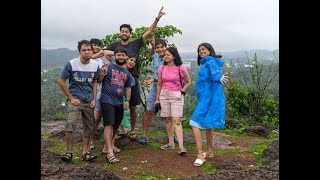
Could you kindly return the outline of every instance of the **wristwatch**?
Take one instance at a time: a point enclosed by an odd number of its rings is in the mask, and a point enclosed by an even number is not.
[[[186,92],[185,91],[181,91],[181,94],[185,96],[186,94]]]

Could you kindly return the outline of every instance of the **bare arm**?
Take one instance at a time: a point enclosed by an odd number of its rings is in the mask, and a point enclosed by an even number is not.
[[[59,77],[58,82],[60,88],[70,101],[73,105],[78,105],[80,104],[80,100],[76,98],[73,97],[69,91],[67,86],[65,82],[65,79],[60,78]]]
[[[155,52],[155,38],[156,37],[152,36],[150,42],[151,47],[150,49],[150,53],[152,56]]]
[[[188,88],[189,90],[189,88],[191,85],[191,80],[189,74],[186,74],[183,79],[185,83],[182,89],[182,91],[184,91],[185,92]]]
[[[97,88],[97,80],[93,80],[92,84],[93,88],[93,98],[92,102],[91,102],[89,107],[93,108],[93,106],[94,108],[96,104],[96,100]]]
[[[128,108],[130,104],[129,104],[131,97],[131,87],[126,87],[125,89],[125,93],[126,101],[124,106],[126,107],[124,108]]]
[[[162,12],[163,8],[163,5],[160,10],[161,11],[159,11],[157,16],[152,24],[148,29],[143,35],[142,38],[143,36],[143,41],[145,41],[154,30],[156,27],[158,23],[158,22],[163,15],[165,15],[165,12]]]
[[[159,103],[160,101],[160,94],[162,86],[162,79],[160,73],[158,76],[157,91],[156,95],[156,99],[155,103]]]
[[[114,51],[106,50],[100,50],[102,51],[97,52],[99,53],[93,54],[92,58],[94,59],[99,58],[105,56],[113,56],[114,55]],[[108,60],[110,61],[109,58]]]

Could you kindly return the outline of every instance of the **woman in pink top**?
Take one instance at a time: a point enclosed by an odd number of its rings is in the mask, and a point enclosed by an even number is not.
[[[182,126],[180,120],[183,114],[183,110],[184,100],[185,91],[190,87],[191,81],[185,66],[183,66],[180,56],[176,48],[170,47],[165,51],[164,61],[165,60],[164,64],[158,68],[158,77],[157,92],[155,104],[160,103],[161,105],[161,111],[160,116],[166,118],[166,125],[169,142],[159,148],[164,150],[175,149],[173,134],[173,130],[175,130],[178,141],[179,147],[178,151],[180,155],[186,154],[186,150],[183,145],[183,131]],[[184,85],[182,85],[182,81],[184,81]]]

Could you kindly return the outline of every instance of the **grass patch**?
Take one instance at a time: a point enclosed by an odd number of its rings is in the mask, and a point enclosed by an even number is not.
[[[41,141],[45,141],[49,140],[50,136],[50,134],[48,133],[44,134],[41,134]]]
[[[215,174],[216,173],[216,169],[212,164],[211,162],[206,162],[201,166],[203,167],[201,167],[204,172],[211,174]]]
[[[228,155],[235,154],[239,153],[240,149],[238,148],[229,148],[225,149],[217,149],[212,152],[216,155],[222,156],[223,155]]]
[[[264,142],[261,142],[252,146],[249,148],[249,152],[253,153],[255,156],[257,161],[257,165],[260,166],[264,164],[266,160],[267,159],[263,157],[263,151],[268,148],[271,142],[267,142],[268,141]]]
[[[269,133],[268,138],[269,138],[273,140],[275,140],[279,139],[279,130],[273,130]]]
[[[52,141],[52,146],[48,147],[48,151],[59,154],[63,154],[66,153],[67,150],[66,143],[61,140],[51,139]],[[74,142],[73,151],[73,162],[76,164],[81,164],[85,163],[81,160],[82,152],[82,140],[81,142],[75,143]]]
[[[155,176],[148,174],[144,172],[142,172],[137,174],[136,174],[134,179],[137,180],[143,180],[141,179],[150,180],[154,180],[163,179],[167,179],[167,177],[165,175],[161,174],[159,174]],[[173,179],[172,177],[171,179]]]

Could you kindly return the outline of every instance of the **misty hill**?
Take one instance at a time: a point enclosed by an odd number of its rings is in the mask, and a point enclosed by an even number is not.
[[[69,60],[79,56],[79,54],[78,50],[72,50],[65,48],[61,48],[57,49],[53,49],[51,50],[45,49],[41,49],[41,66],[44,67],[61,67]],[[274,60],[276,55],[277,59],[279,59],[279,49],[273,50],[275,51],[263,50],[259,49],[257,50],[253,50],[247,51],[249,57],[252,58],[254,53],[257,53],[257,56],[264,61]],[[223,58],[224,60],[228,61],[232,59],[233,60],[246,61],[247,57],[246,51],[235,51],[231,52],[222,52]],[[197,59],[197,54],[194,52],[182,52],[181,55],[182,59]]]
[[[247,58],[247,54],[251,59],[253,56],[255,52],[259,58],[263,60],[274,60],[275,58],[279,59],[279,49],[274,50],[272,51],[260,49],[258,49],[256,50],[244,51],[242,50],[230,52],[217,52],[218,54],[220,53],[223,55],[223,59],[227,60],[230,59],[237,59],[242,60]],[[181,53],[182,60],[183,59],[195,59],[197,58],[197,54],[194,52],[190,52],[186,53]]]
[[[67,61],[79,56],[79,54],[78,50],[72,50],[65,48],[58,48],[60,49],[55,49],[49,50],[45,49],[41,49],[41,66],[50,67],[59,67],[64,65]]]

